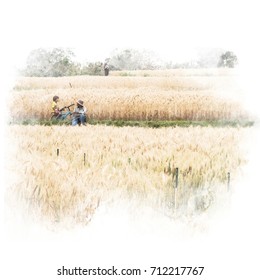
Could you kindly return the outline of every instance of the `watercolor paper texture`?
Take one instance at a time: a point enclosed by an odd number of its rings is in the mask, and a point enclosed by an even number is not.
[[[117,279],[155,279],[164,267],[186,267],[204,267],[201,276],[181,275],[167,276],[184,279],[199,277],[203,279],[257,279],[257,256],[259,252],[259,184],[258,180],[259,142],[259,45],[256,39],[258,20],[256,1],[167,1],[100,1],[26,1],[11,1],[1,5],[1,24],[4,38],[1,48],[1,94],[2,98],[1,137],[1,251],[4,261],[0,279],[61,279],[58,270],[64,268],[127,268],[132,273],[140,269],[143,275],[111,276]],[[57,77],[21,77],[18,72],[25,67],[30,51],[40,48],[49,50],[56,48],[73,50],[77,63],[96,62],[104,63],[110,57],[110,74]],[[52,99],[55,94],[60,97],[60,107],[83,100],[88,112],[87,126],[60,125],[50,121]],[[152,55],[158,69],[135,70],[135,65],[142,60],[137,58],[131,68],[120,70],[113,68],[120,61],[114,57],[124,50]],[[237,56],[238,64],[233,67],[207,67],[207,61],[222,50],[231,51]],[[81,279],[106,279],[107,276],[81,275]],[[175,69],[166,69],[166,62],[173,64]],[[151,267],[157,267],[153,276]],[[197,62],[205,63],[203,69]]]

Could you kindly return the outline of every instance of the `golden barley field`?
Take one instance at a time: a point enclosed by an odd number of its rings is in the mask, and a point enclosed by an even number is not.
[[[83,100],[88,111],[89,119],[100,120],[190,120],[196,121],[203,120],[226,120],[249,119],[248,114],[234,96],[239,97],[241,91],[236,85],[236,76],[234,72],[225,70],[197,70],[153,71],[137,71],[127,72],[125,77],[123,72],[112,72],[111,76],[106,77],[90,76],[65,77],[57,78],[19,78],[14,87],[8,104],[11,122],[31,119],[36,120],[45,120],[50,118],[52,97],[57,94],[60,98],[60,107],[74,103],[79,99]]]
[[[112,204],[122,200],[134,201],[170,215],[177,209],[189,214],[207,210],[214,203],[217,192],[227,193],[229,186],[242,176],[242,169],[246,162],[246,155],[242,145],[251,127],[173,127],[163,128],[117,127],[102,125],[90,125],[79,127],[64,126],[18,125],[14,121],[33,119],[43,120],[49,118],[52,99],[53,95],[60,95],[60,106],[67,105],[79,99],[83,99],[88,110],[89,118],[98,119],[149,120],[228,120],[249,118],[239,101],[240,90],[235,83],[235,73],[231,70],[196,70],[112,72],[110,77],[93,77],[89,76],[54,78],[19,78],[15,84],[8,100],[11,123],[7,126],[6,173],[8,178],[6,199],[11,206],[21,205],[27,214],[38,221],[47,221],[61,223],[68,221],[73,224],[88,224],[100,206]],[[174,187],[178,178],[178,188]]]
[[[76,222],[88,222],[100,204],[126,197],[130,199],[138,199],[149,206],[158,209],[167,207],[171,208],[174,192],[174,176],[175,168],[179,167],[179,181],[177,197],[179,206],[187,206],[194,193],[202,190],[203,195],[193,210],[204,210],[208,208],[214,197],[214,192],[222,190],[227,193],[227,173],[230,172],[232,180],[240,175],[245,159],[239,144],[250,128],[203,128],[199,127],[181,128],[165,128],[155,129],[149,128],[96,126],[78,127],[58,126],[54,127],[36,126],[23,126],[15,125],[8,128],[9,142],[13,144],[8,156],[8,170],[12,174],[11,178],[9,193],[15,193],[16,200],[22,201],[30,214],[55,221],[62,221],[69,218]]]

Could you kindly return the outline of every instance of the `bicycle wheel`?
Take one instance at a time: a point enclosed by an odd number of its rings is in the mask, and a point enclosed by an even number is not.
[[[50,118],[50,120],[56,120],[57,118],[57,116],[53,114],[52,114]]]

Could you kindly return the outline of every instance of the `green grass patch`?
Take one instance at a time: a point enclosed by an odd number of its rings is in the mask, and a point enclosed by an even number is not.
[[[157,121],[149,120],[151,121],[128,120],[100,120],[90,119],[87,123],[91,125],[103,125],[121,127],[127,126],[134,127],[149,127],[153,128],[168,127],[185,127],[194,126],[209,127],[207,126],[216,127],[250,127],[254,125],[254,121],[243,121],[239,120],[233,121],[195,121],[185,120]],[[24,120],[20,121],[11,122],[8,124],[32,125],[42,125],[46,126],[61,125],[71,125],[71,120],[65,120],[63,121],[59,120]]]
[[[105,125],[111,125],[119,127],[127,126],[136,127],[150,127],[154,128],[167,127],[173,127],[180,126],[178,127],[200,126],[205,127],[209,126],[216,127],[223,127],[227,126],[236,127],[240,126],[245,127],[249,127],[254,125],[254,121],[191,121],[185,120],[163,121],[142,121],[120,120],[91,120],[87,123],[94,125],[100,124]]]

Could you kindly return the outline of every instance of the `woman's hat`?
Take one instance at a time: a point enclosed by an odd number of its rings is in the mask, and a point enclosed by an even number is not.
[[[79,105],[83,106],[83,101],[82,100],[78,100],[77,103]]]

